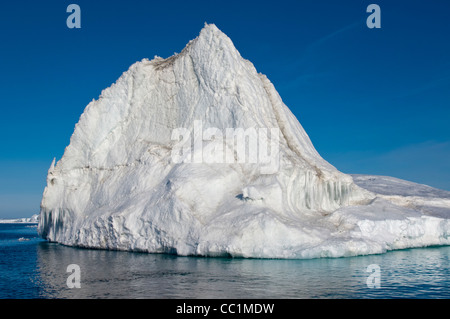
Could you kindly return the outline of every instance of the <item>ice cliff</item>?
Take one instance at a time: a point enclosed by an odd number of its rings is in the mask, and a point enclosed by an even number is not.
[[[408,200],[405,194],[379,194],[362,182],[358,187],[352,176],[341,173],[318,154],[299,122],[286,106],[267,77],[257,72],[252,63],[242,58],[230,39],[214,25],[205,25],[197,38],[189,42],[180,53],[166,59],[157,57],[135,63],[110,87],[104,90],[98,100],[91,101],[81,116],[62,158],[50,167],[42,200],[38,230],[43,238],[67,245],[96,248],[169,253],[184,255],[261,257],[266,258],[309,258],[330,256],[335,257],[384,252],[391,249],[443,244],[450,244],[450,199],[421,197],[423,206]],[[440,206],[437,210],[423,208],[431,204]]]

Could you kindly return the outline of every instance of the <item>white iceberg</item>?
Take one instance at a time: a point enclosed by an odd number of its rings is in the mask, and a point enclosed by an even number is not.
[[[38,230],[43,238],[66,245],[96,248],[207,256],[231,256],[265,258],[304,258],[348,256],[377,253],[400,248],[450,244],[449,201],[447,193],[432,192],[410,197],[401,186],[392,188],[393,194],[380,193],[375,184],[376,178],[354,177],[340,172],[318,154],[303,128],[281,99],[271,82],[263,75],[258,73],[252,63],[242,58],[230,39],[214,25],[205,25],[197,38],[191,41],[180,53],[166,59],[156,57],[150,61],[145,59],[132,65],[115,83],[87,106],[78,123],[62,158],[50,167],[42,200]],[[229,129],[235,132],[256,133],[258,141],[277,137],[270,147],[270,160],[261,161],[261,151],[256,158],[236,156],[235,135],[228,136]],[[189,138],[181,145],[178,134],[189,132]]]

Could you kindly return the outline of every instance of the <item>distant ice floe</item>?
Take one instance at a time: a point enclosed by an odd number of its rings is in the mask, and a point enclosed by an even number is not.
[[[39,214],[35,214],[28,218],[9,219],[0,219],[0,224],[3,223],[33,223],[38,224],[39,220]]]

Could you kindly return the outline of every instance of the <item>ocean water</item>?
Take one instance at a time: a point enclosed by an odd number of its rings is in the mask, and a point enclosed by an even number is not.
[[[306,260],[271,260],[183,257],[167,255],[95,250],[75,248],[47,242],[38,237],[35,224],[0,224],[0,299],[56,298],[99,298],[103,299],[122,298],[215,298],[225,299],[232,298],[272,298],[277,299],[308,298],[358,299],[369,298],[431,298],[450,299],[450,247],[435,247],[400,250],[378,255],[344,258],[330,258]],[[80,288],[69,288],[67,281],[73,282],[72,272],[66,271],[70,264],[78,264]]]

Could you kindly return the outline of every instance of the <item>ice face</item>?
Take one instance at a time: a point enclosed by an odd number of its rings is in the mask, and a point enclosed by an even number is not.
[[[272,258],[309,258],[325,256],[342,256],[373,253],[398,248],[449,243],[449,215],[429,216],[397,199],[387,198],[356,185],[351,177],[338,171],[318,154],[305,131],[284,103],[267,77],[258,73],[252,63],[242,58],[230,39],[214,25],[205,25],[197,38],[193,40],[178,54],[166,59],[158,58],[136,62],[109,88],[87,106],[78,123],[62,158],[50,167],[41,205],[39,232],[43,238],[69,245],[98,248],[173,253],[182,255],[233,256]],[[239,155],[239,135],[242,131],[248,144],[250,156]],[[261,161],[262,141],[269,141],[271,165]],[[235,135],[226,135],[231,129]]]

